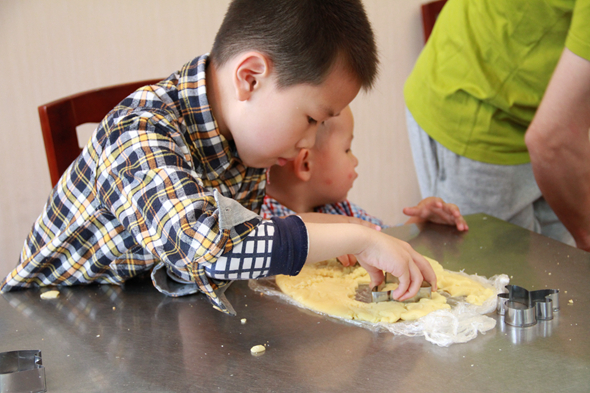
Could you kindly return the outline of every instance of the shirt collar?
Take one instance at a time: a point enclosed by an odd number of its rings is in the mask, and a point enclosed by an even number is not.
[[[229,143],[227,139],[221,135],[207,98],[206,89],[206,69],[209,56],[205,54],[194,59],[181,68],[179,73],[178,88],[181,113],[184,120],[188,136],[195,147],[195,152],[203,165],[207,167],[206,176],[211,180],[219,178],[231,165],[237,154],[235,146]]]

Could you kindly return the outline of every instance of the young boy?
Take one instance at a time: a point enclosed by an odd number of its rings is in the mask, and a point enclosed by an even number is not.
[[[288,216],[296,213],[307,222],[345,222],[358,223],[374,227],[378,230],[386,226],[381,220],[370,215],[361,208],[347,200],[347,195],[357,177],[355,169],[359,162],[352,152],[351,146],[353,138],[354,121],[350,108],[346,107],[338,116],[330,119],[319,126],[315,145],[310,149],[302,149],[296,159],[281,166],[273,166],[269,171],[266,193],[260,215],[266,220],[274,216]],[[404,213],[412,217],[405,223],[422,223],[428,221],[456,226],[459,231],[467,230],[468,226],[456,205],[445,203],[440,198],[428,197],[421,201],[417,206],[405,208]],[[357,261],[353,257],[342,256],[337,258],[346,266]]]
[[[174,296],[201,291],[207,295],[215,308],[230,314],[236,314],[223,294],[229,280],[255,278],[279,274],[297,275],[303,264],[346,254],[355,255],[377,285],[383,280],[383,271],[391,272],[401,280],[394,297],[404,300],[416,294],[424,278],[436,287],[436,277],[427,261],[406,243],[360,225],[307,223],[297,216],[264,220],[257,214],[261,207],[266,181],[265,168],[295,159],[300,150],[312,148],[319,124],[339,114],[362,88],[369,89],[374,81],[378,62],[373,33],[360,0],[273,1],[236,0],[231,3],[216,38],[210,55],[199,56],[157,85],[144,87],[125,99],[105,117],[78,158],[71,165],[56,185],[25,243],[18,265],[0,285],[1,292],[33,286],[103,283],[120,284],[130,277],[152,270],[153,284],[162,292]],[[171,285],[168,276],[187,285]]]

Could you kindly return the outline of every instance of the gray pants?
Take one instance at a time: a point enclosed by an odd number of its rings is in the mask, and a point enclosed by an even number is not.
[[[438,196],[446,202],[457,204],[462,214],[485,213],[571,245],[576,246],[573,238],[544,199],[536,183],[531,164],[513,165],[495,165],[472,160],[452,152],[430,137],[416,122],[410,112],[406,110],[408,132],[420,189],[423,198],[430,196]]]

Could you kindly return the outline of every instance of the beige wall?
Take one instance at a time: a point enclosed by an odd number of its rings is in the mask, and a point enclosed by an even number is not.
[[[228,0],[0,0],[0,79],[2,86],[0,101],[0,276],[4,276],[16,264],[24,239],[42,208],[51,187],[36,107],[63,96],[98,87],[130,81],[167,76],[193,57],[209,51],[217,28],[222,20]],[[372,213],[393,224],[404,221],[401,207],[418,202],[419,195],[405,129],[402,89],[403,84],[421,48],[422,37],[419,10],[420,0],[364,0],[377,37],[381,61],[380,76],[374,90],[355,99],[352,105],[356,121],[354,150],[360,160],[359,177],[349,197]]]

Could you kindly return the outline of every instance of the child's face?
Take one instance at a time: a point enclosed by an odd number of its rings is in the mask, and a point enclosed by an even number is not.
[[[310,188],[314,190],[317,201],[317,206],[325,204],[339,202],[345,200],[348,192],[352,187],[357,175],[355,169],[358,164],[357,158],[353,155],[351,147],[354,123],[352,113],[349,107],[345,107],[338,117],[332,118],[320,127],[330,128],[324,131],[328,133],[318,146],[313,149],[313,164]]]
[[[261,85],[257,93],[243,103],[240,119],[231,126],[231,133],[234,140],[240,157],[244,164],[251,167],[264,168],[277,164],[284,165],[287,161],[294,160],[301,149],[314,146],[318,125],[340,113],[358,93],[360,85],[343,67],[336,67],[321,85],[301,84],[279,89],[275,83]]]

